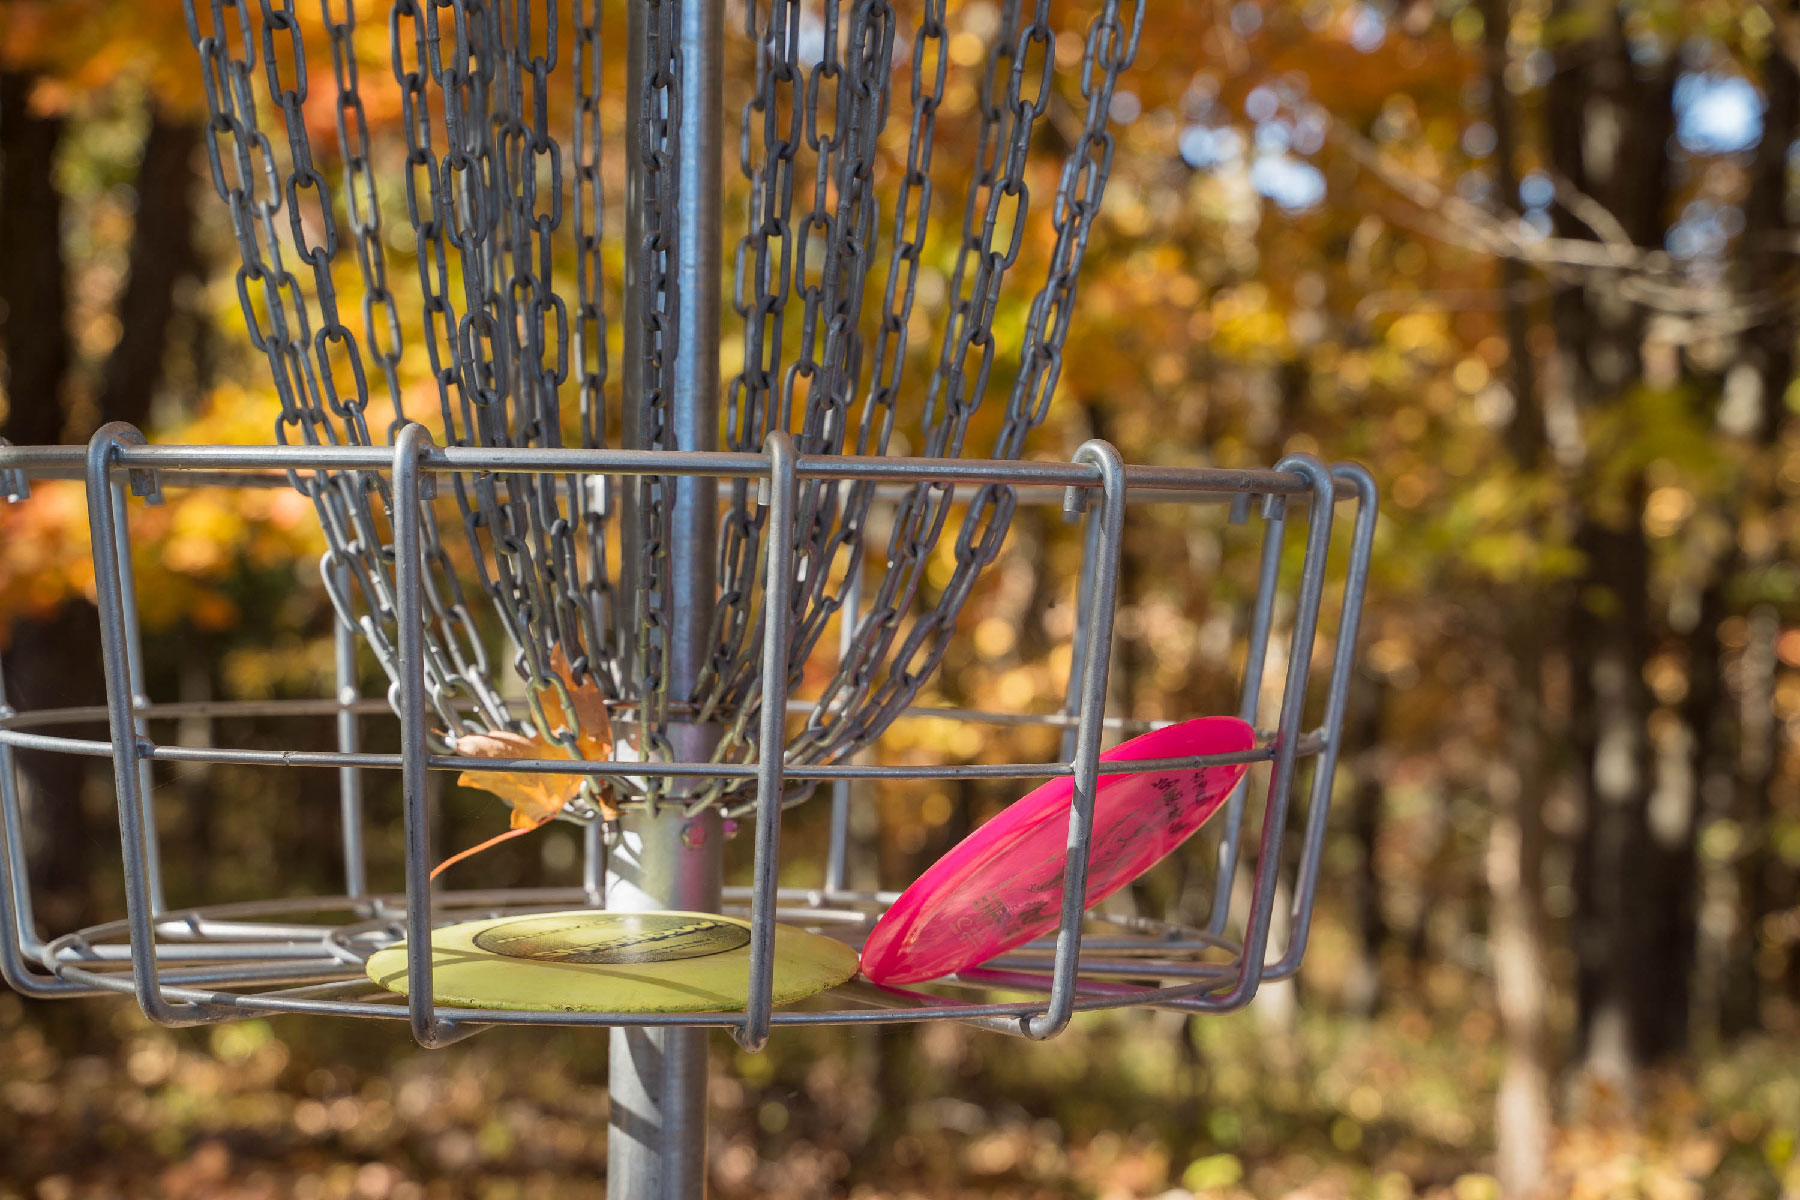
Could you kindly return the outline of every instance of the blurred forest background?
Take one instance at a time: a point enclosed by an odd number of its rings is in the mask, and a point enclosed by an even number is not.
[[[1131,1014],[1082,1020],[1066,1038],[1036,1048],[950,1026],[785,1034],[754,1058],[714,1041],[713,1184],[716,1195],[1369,1197],[1770,1197],[1800,1194],[1800,398],[1793,381],[1800,328],[1800,16],[1786,0],[1172,0],[1149,3],[1142,51],[1111,112],[1119,146],[1051,416],[1032,449],[1058,457],[1097,433],[1135,461],[1264,465],[1293,449],[1364,460],[1380,478],[1384,519],[1313,947],[1302,975],[1230,1019]],[[414,1052],[402,1028],[295,1021],[156,1031],[123,1002],[32,1003],[0,993],[0,1196],[593,1196],[604,1174],[603,1037],[502,1030],[436,1054]],[[0,433],[15,443],[81,442],[103,421],[131,420],[160,440],[267,442],[277,407],[241,328],[229,226],[206,181],[204,107],[179,5],[99,0],[0,0]],[[320,539],[303,497],[185,493],[133,520],[155,696],[327,695],[329,610],[315,585]],[[0,516],[0,595],[9,701],[21,708],[98,702],[102,695],[81,493],[49,483]],[[1161,510],[1129,531],[1115,686],[1118,711],[1175,718],[1221,708],[1235,676],[1214,629],[1216,540]],[[219,769],[160,779],[176,900],[262,895],[270,872],[332,868],[336,807],[304,802],[323,774],[273,782]],[[941,689],[982,709],[1055,708],[1062,687],[1048,643],[1069,631],[1044,576],[1070,570],[1076,546],[1049,515],[1022,521],[971,605]],[[26,758],[41,920],[59,933],[120,912],[110,779],[81,759]],[[904,883],[1004,797],[973,785],[859,807],[885,884]],[[401,175],[383,5],[363,5],[358,43],[378,173]],[[530,883],[569,866],[573,843],[550,833],[468,867],[471,882]],[[1001,759],[1054,750],[946,729],[889,752]],[[997,5],[951,2],[952,59],[979,63]],[[491,801],[447,798],[447,846],[496,829]],[[1090,6],[1056,0],[1059,48],[1079,49]],[[236,745],[294,743],[248,720],[215,735]],[[610,85],[603,122],[616,148],[624,107]],[[318,87],[307,119],[331,127],[332,95]],[[616,207],[622,155],[608,150],[606,197]],[[1048,139],[1075,120],[1053,108]]]

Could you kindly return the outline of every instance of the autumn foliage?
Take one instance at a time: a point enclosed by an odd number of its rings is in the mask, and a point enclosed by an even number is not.
[[[1099,435],[1134,461],[1264,466],[1295,450],[1367,462],[1381,483],[1377,557],[1313,940],[1302,974],[1231,1018],[1108,1016],[1030,1049],[953,1027],[795,1035],[755,1059],[716,1046],[714,1186],[719,1195],[1314,1197],[1767,1197],[1800,1193],[1800,755],[1800,409],[1795,395],[1800,19],[1785,1],[1212,0],[1148,5],[1140,58],[1112,112],[1116,154],[1051,412],[1027,454],[1058,459]],[[409,1055],[399,1033],[293,1022],[171,1034],[146,1029],[123,1008],[51,1009],[0,995],[0,1146],[0,1197],[113,1194],[153,1176],[169,1195],[594,1195],[602,1161],[601,1039],[505,1031],[427,1059]],[[179,4],[17,0],[0,4],[0,151],[0,336],[8,438],[79,442],[124,407],[160,441],[267,442],[277,407],[242,333],[231,237],[205,178],[198,86]],[[131,511],[134,557],[156,696],[323,696],[331,686],[316,518],[304,496],[281,489],[182,491]],[[1220,517],[1161,505],[1135,512],[1126,539],[1111,712],[1158,719],[1230,710],[1255,551]],[[1055,511],[1021,511],[928,698],[1000,711],[1056,711],[1067,676],[1079,539]],[[272,877],[332,889],[336,828],[312,781],[225,769],[161,775],[173,887],[189,899],[262,897]],[[47,639],[93,590],[81,486],[48,481],[0,515],[0,595],[9,681],[91,681],[80,638]],[[470,887],[567,882],[578,851],[570,829],[548,821],[587,776],[468,769],[442,799],[445,845],[482,844],[510,807],[509,843],[458,868]],[[857,884],[897,888],[1011,796],[988,782],[858,790]],[[68,911],[95,920],[118,915],[107,780],[77,769],[34,814],[34,846]],[[1055,733],[924,722],[896,726],[879,751],[891,762],[1015,761],[1056,755]],[[470,757],[564,757],[557,729],[580,723],[580,759],[616,753],[601,698],[567,678],[574,712],[545,694],[546,725],[458,735]],[[360,11],[358,42],[385,195],[404,193],[383,8]],[[959,223],[976,94],[965,80],[945,92],[936,228]],[[186,131],[192,173],[184,210],[141,205],[152,134]],[[1148,879],[1133,899],[1202,922],[1213,883],[1203,855]],[[954,236],[920,266],[917,354],[929,357],[950,289]],[[949,4],[952,65],[978,65],[1002,4]],[[622,57],[606,75],[604,190],[615,212],[623,181]],[[132,279],[171,279],[148,360],[122,316]],[[1065,85],[1032,161],[1033,197],[1048,197],[1073,123]],[[810,885],[825,854],[818,802],[788,818],[786,861]],[[400,407],[432,420],[436,403],[422,349],[408,345]],[[327,744],[328,733],[244,722],[223,731],[246,745]],[[1090,3],[1056,0],[1057,64],[1076,63]],[[1023,289],[995,314],[1003,366],[1027,317]],[[399,221],[394,276],[418,304],[410,231]],[[743,214],[735,134],[724,150],[728,213]],[[370,847],[375,874],[398,878],[397,831]],[[1032,224],[1019,270],[1042,270],[1052,235]],[[194,241],[188,260],[158,264],[174,218]],[[947,540],[927,565],[927,589],[942,587],[955,562]],[[1003,403],[990,396],[969,439],[991,441]],[[621,251],[608,242],[606,304],[617,313]],[[330,89],[318,88],[305,120],[330,131]],[[887,131],[884,185],[907,130]],[[741,44],[725,103],[744,99]],[[744,351],[727,320],[726,377]]]

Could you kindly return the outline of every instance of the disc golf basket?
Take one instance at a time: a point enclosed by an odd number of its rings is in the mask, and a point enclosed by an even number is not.
[[[753,1050],[783,1025],[957,1020],[1034,1039],[1056,1035],[1076,1012],[1132,1006],[1226,1012],[1297,969],[1307,941],[1376,513],[1367,472],[1295,454],[1264,470],[1129,465],[1099,440],[1062,462],[1020,459],[1055,392],[1081,264],[1113,159],[1108,113],[1144,28],[1145,4],[1090,0],[1080,54],[1061,55],[1047,0],[995,5],[979,67],[953,67],[945,1],[632,0],[602,36],[600,0],[395,0],[371,29],[345,0],[326,0],[313,21],[288,0],[189,0],[186,13],[209,108],[207,159],[242,259],[236,290],[281,409],[268,446],[147,445],[135,429],[109,425],[85,448],[0,448],[7,494],[25,496],[32,478],[85,478],[108,695],[106,710],[0,711],[0,967],[13,987],[39,997],[131,993],[151,1019],[174,1026],[290,1012],[407,1020],[421,1045],[438,1046],[495,1023],[611,1027],[612,1178],[619,1195],[698,1195],[703,1177],[705,1027],[723,1027]],[[1261,522],[1256,588],[1242,616],[1241,718],[1279,711],[1248,752],[1109,765],[1108,775],[1266,762],[1261,805],[1241,782],[1212,826],[1216,897],[1203,927],[1083,908],[1099,757],[1106,737],[1152,727],[1105,714],[1123,526],[1139,505],[1223,505],[1232,523]],[[859,942],[896,893],[847,886],[853,782],[1059,778],[1075,786],[1056,936],[924,988],[853,983],[778,1011],[770,998],[776,920]],[[320,575],[336,614],[337,695],[313,701],[166,703],[145,694],[129,510],[173,487],[294,487],[311,500],[328,543]],[[751,924],[746,1004],[716,1013],[520,1011],[453,1007],[434,1000],[429,934],[450,920],[581,907],[745,913]],[[156,762],[337,769],[343,893],[173,908],[165,903],[151,772]],[[1055,714],[985,713],[924,705],[919,696],[958,634],[958,616],[1021,504],[1051,504],[1085,525],[1066,704]],[[429,774],[465,770],[584,776],[561,816],[584,827],[581,870],[565,887],[491,892],[434,889]],[[15,756],[20,748],[112,758],[123,851],[126,919],[45,936],[32,911]],[[1060,762],[883,765],[860,753],[906,719],[1060,729]],[[177,746],[150,737],[159,721],[336,716],[336,751]],[[368,878],[363,787],[368,771],[399,771],[404,819],[404,891],[381,891]],[[783,811],[829,788],[829,860],[817,887],[778,887]],[[603,695],[622,753],[594,757],[568,693],[575,684]],[[722,888],[721,844],[740,818],[754,831],[750,886]],[[393,143],[373,139],[363,101],[378,63],[401,116]],[[541,757],[469,758],[458,742],[499,730],[556,750]],[[363,975],[370,954],[404,940],[408,994],[385,993]],[[621,237],[604,231],[602,145],[623,150]],[[733,139],[746,196],[728,261],[722,150]],[[971,184],[945,196],[939,126],[955,124]],[[618,262],[622,340],[616,367],[607,356],[608,267]],[[626,120],[608,141],[601,96],[619,84],[623,56]],[[725,80],[749,82],[735,139],[724,134]],[[396,722],[398,753],[361,749],[371,724]],[[362,695],[359,648],[385,673],[385,697]],[[1001,335],[995,316],[1009,294],[1025,303],[1023,329]],[[921,266],[942,264],[943,298],[920,307]],[[109,725],[107,740],[38,732],[80,721]],[[403,243],[419,279],[416,303],[396,286]],[[926,571],[940,542],[955,547],[947,576]],[[1051,250],[1029,279],[1028,229]],[[742,366],[720,380],[724,344],[742,345]],[[953,116],[942,102],[959,85],[975,99]],[[1233,901],[1246,836],[1258,849]],[[1287,945],[1269,948],[1280,902]],[[1334,555],[1342,597],[1325,596]]]

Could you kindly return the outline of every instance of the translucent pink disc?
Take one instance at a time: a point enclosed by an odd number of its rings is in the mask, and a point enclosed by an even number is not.
[[[1064,776],[1044,784],[1010,806],[950,850],[913,883],[874,925],[861,956],[862,973],[876,983],[909,983],[943,976],[973,966],[1058,927],[1073,781]],[[1086,907],[1091,908],[1142,874],[1186,839],[1222,805],[1247,769],[1245,764],[1101,777],[1097,793]],[[1232,717],[1208,717],[1188,721],[1140,736],[1102,754],[1105,763],[1247,751],[1256,739],[1251,725]]]

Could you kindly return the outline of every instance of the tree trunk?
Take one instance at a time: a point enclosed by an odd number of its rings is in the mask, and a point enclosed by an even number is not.
[[[8,406],[3,434],[17,444],[51,444],[90,431],[70,429],[62,391],[74,355],[67,330],[67,287],[62,247],[63,205],[52,181],[62,121],[33,115],[28,106],[35,80],[28,74],[0,74],[0,153],[4,153],[5,173],[0,199],[0,332],[6,350]],[[161,376],[177,284],[197,268],[192,233],[192,154],[199,140],[196,126],[169,123],[153,113],[138,176],[138,208],[119,314],[122,335],[105,365],[97,419],[144,423]],[[91,919],[89,877],[94,832],[82,804],[90,759],[30,752],[19,755],[26,786],[31,877],[42,885],[40,913],[50,931],[64,932]],[[6,663],[10,700],[22,710],[104,704],[96,610],[84,601],[13,623]],[[92,728],[46,728],[48,732],[91,737]]]
[[[1363,698],[1355,704],[1359,714],[1344,736],[1348,745],[1361,748],[1351,767],[1353,781],[1350,808],[1351,833],[1360,854],[1355,878],[1354,905],[1361,953],[1346,992],[1346,1006],[1353,1012],[1368,1019],[1379,1011],[1382,1000],[1382,954],[1388,938],[1378,866],[1381,805],[1384,797],[1382,740],[1389,689],[1384,679],[1359,674],[1351,695]]]
[[[1505,640],[1512,670],[1507,752],[1493,782],[1494,807],[1485,866],[1491,900],[1490,925],[1497,1005],[1506,1053],[1495,1104],[1496,1174],[1506,1200],[1534,1196],[1543,1186],[1554,1118],[1545,999],[1548,981],[1543,934],[1542,894],[1544,755],[1545,728],[1541,710],[1541,671],[1545,646],[1543,589],[1529,582],[1510,595]],[[1498,266],[1513,404],[1507,442],[1521,475],[1540,469],[1546,456],[1546,435],[1530,336],[1530,314],[1521,292],[1527,276],[1522,263],[1503,256]],[[1506,83],[1511,16],[1507,0],[1483,0],[1485,62],[1491,124],[1494,128],[1497,205],[1503,218],[1515,214],[1519,198],[1515,109]]]
[[[0,183],[0,335],[7,349],[7,412],[2,434],[16,444],[53,444],[61,440],[64,423],[62,392],[73,354],[65,319],[67,305],[61,238],[63,200],[54,186],[52,169],[62,132],[62,120],[34,115],[28,106],[37,78],[27,73],[0,72],[0,155],[5,167]]]
[[[1761,1024],[1764,978],[1757,963],[1765,919],[1792,896],[1793,887],[1777,887],[1781,861],[1770,845],[1774,812],[1771,786],[1780,729],[1773,710],[1778,663],[1775,643],[1782,625],[1775,607],[1759,603],[1748,615],[1745,648],[1739,660],[1737,719],[1738,740],[1732,803],[1744,830],[1744,849],[1737,868],[1742,928],[1737,951],[1728,967],[1721,1017],[1722,1032],[1727,1036],[1749,1032]]]
[[[1575,935],[1579,1040],[1590,1074],[1629,1098],[1639,1066],[1686,1045],[1693,930],[1691,887],[1695,826],[1693,818],[1651,821],[1650,699],[1641,674],[1653,643],[1649,599],[1650,553],[1641,524],[1645,486],[1641,473],[1624,481],[1599,479],[1584,463],[1573,463],[1578,513],[1576,543],[1585,558],[1585,571],[1570,590],[1567,635],[1575,678],[1573,739],[1585,792],[1585,821],[1577,849]],[[1587,35],[1562,42],[1546,96],[1545,124],[1551,165],[1563,183],[1606,208],[1635,246],[1662,245],[1671,188],[1674,83],[1680,66],[1674,59],[1642,67],[1632,61],[1617,9],[1603,11],[1604,28],[1586,27],[1596,8],[1563,3],[1553,13]],[[1577,413],[1616,408],[1641,381],[1644,316],[1606,276],[1592,275],[1559,290],[1553,302],[1561,380]],[[1597,240],[1599,235],[1564,204],[1554,214],[1560,236]]]
[[[53,165],[63,130],[62,120],[35,115],[28,106],[37,78],[27,73],[0,72],[0,149],[5,171],[0,180],[0,342],[5,348],[7,410],[1,433],[17,445],[60,442],[64,426],[63,389],[73,352],[65,321],[67,303],[61,236],[63,205],[53,181]],[[90,920],[89,871],[93,835],[81,802],[89,759],[68,755],[23,751],[17,756],[25,784],[26,854],[39,914],[48,931],[65,932]],[[45,616],[14,620],[5,665],[10,703],[22,710],[104,702],[99,686],[98,629],[91,604],[67,605]],[[91,728],[63,726],[44,731],[67,736],[92,736]]]
[[[154,392],[161,381],[179,282],[198,271],[192,228],[193,157],[199,143],[199,128],[191,123],[171,122],[153,113],[138,172],[136,220],[130,252],[128,277],[118,307],[121,334],[106,363],[99,401],[100,421],[125,421],[141,427],[149,420]]]

